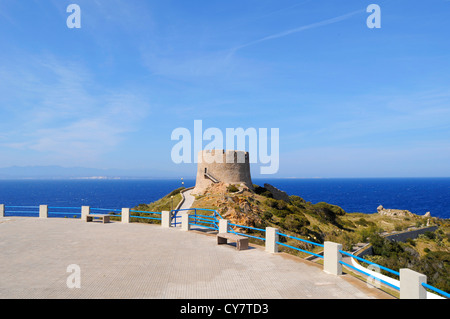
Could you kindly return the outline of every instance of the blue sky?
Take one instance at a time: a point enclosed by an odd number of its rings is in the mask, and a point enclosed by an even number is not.
[[[203,128],[280,128],[280,170],[274,177],[393,177],[450,176],[450,0],[415,1],[251,0],[204,1],[88,0],[0,0],[0,167],[38,165],[55,165],[138,170],[149,176],[186,177],[195,175],[195,164],[176,165],[171,161],[172,131],[180,126],[193,130],[194,120],[203,120]],[[81,7],[81,29],[68,29],[66,7],[73,2]],[[372,2],[381,7],[381,29],[368,29],[366,7]],[[258,165],[253,166],[254,175],[258,175]]]

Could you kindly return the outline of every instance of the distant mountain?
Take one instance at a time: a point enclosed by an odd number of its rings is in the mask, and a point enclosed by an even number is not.
[[[13,167],[0,168],[0,179],[51,179],[90,178],[94,179],[107,178],[166,178],[171,176],[163,176],[164,172],[155,173],[153,172],[141,170],[109,169],[100,169],[80,167],[45,166],[11,166]]]

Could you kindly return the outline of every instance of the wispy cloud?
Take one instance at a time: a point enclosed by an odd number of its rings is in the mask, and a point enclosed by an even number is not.
[[[264,42],[288,36],[293,34],[312,29],[329,25],[346,20],[358,14],[365,12],[365,10],[358,10],[349,13],[325,20],[307,25],[291,29],[281,32],[264,37],[257,40],[251,41],[242,45],[236,47],[232,49],[228,56],[228,58],[235,54],[238,51],[244,48],[258,44]]]
[[[1,86],[9,92],[9,96],[17,96],[14,100],[0,100],[4,107],[0,111],[6,124],[1,126],[0,133],[3,137],[0,147],[31,150],[50,155],[54,158],[76,162],[94,162],[107,152],[112,150],[124,139],[124,135],[136,129],[135,123],[149,113],[150,108],[149,103],[136,92],[131,90],[100,87],[96,87],[94,76],[83,65],[63,63],[52,57],[29,57],[29,63],[21,62],[22,68],[0,70],[2,74]],[[30,61],[33,67],[29,66]]]

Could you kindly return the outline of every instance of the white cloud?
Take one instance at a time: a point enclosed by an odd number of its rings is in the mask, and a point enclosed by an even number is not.
[[[291,29],[261,38],[236,47],[232,49],[228,57],[230,57],[243,48],[247,47],[267,41],[285,37],[289,35],[297,33],[311,29],[314,29],[320,27],[325,26],[346,20],[355,15],[364,12],[364,10],[360,10],[352,12],[346,14],[325,20],[307,25]]]
[[[0,134],[3,138],[0,147],[28,150],[33,150],[61,160],[79,161],[86,163],[98,160],[101,156],[117,147],[124,139],[126,134],[136,129],[136,123],[148,114],[150,107],[140,94],[130,90],[98,87],[93,74],[81,64],[73,63],[64,63],[52,57],[29,58],[27,62],[14,63],[15,69],[5,67],[0,71],[3,75],[0,86],[4,88],[2,93],[7,95],[1,98],[0,121],[7,124],[0,126]]]

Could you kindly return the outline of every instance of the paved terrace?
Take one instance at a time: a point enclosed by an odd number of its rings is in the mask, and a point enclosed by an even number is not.
[[[265,252],[262,247],[254,246],[245,251],[238,251],[231,245],[216,245],[216,237],[196,231],[184,232],[179,229],[165,229],[157,225],[112,223],[108,224],[92,223],[69,219],[7,218],[0,218],[0,298],[35,298],[58,299],[87,298],[91,299],[112,298],[220,299],[337,298],[391,298],[377,289],[369,289],[364,282],[347,275],[338,277],[324,273],[321,266],[286,254],[272,254]],[[81,272],[81,289],[69,289],[66,283],[68,276],[67,267],[72,264],[80,265]]]

